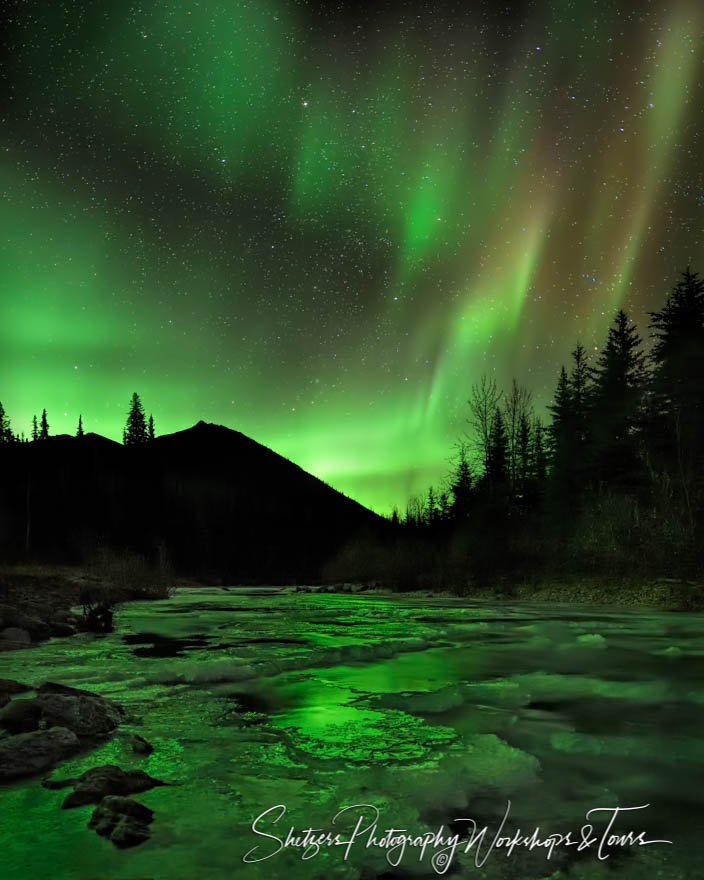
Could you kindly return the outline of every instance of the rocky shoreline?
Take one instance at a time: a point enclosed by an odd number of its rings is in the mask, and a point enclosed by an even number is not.
[[[56,637],[68,637],[88,628],[85,614],[76,613],[71,609],[81,604],[90,591],[98,592],[106,590],[98,579],[79,572],[61,573],[22,573],[0,574],[0,651],[29,647],[33,643]]]
[[[94,693],[47,681],[35,689],[16,680],[0,680],[0,697],[4,703],[0,712],[0,784],[14,782],[48,772],[63,760],[95,747],[116,734],[120,725],[129,720],[124,709],[120,704]],[[153,811],[128,796],[167,784],[138,769],[125,770],[115,765],[101,765],[85,772],[75,779],[55,780],[44,778],[41,784],[48,790],[72,786],[73,790],[64,800],[60,808],[67,809],[91,805],[95,807],[87,826],[122,848],[137,845],[150,837],[149,826],[153,819]],[[152,746],[140,736],[132,734],[132,747],[135,754],[144,755],[152,751]]]

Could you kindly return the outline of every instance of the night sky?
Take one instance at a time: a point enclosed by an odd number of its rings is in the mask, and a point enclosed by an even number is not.
[[[85,428],[120,440],[131,393],[138,390],[160,433],[188,427],[200,418],[239,429],[382,513],[447,475],[453,442],[464,428],[470,385],[486,372],[507,385],[515,374],[544,406],[577,338],[594,352],[619,306],[627,309],[647,336],[646,311],[659,307],[685,265],[704,271],[703,8],[701,0],[407,3],[309,3],[295,0],[5,2],[9,23],[2,70],[0,397],[17,431],[29,432],[32,414],[47,408],[51,432],[74,432],[80,411]]]

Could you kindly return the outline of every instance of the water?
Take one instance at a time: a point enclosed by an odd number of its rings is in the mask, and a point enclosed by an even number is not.
[[[65,791],[43,790],[37,778],[0,789],[0,879],[64,880],[215,880],[221,878],[353,878],[445,876],[533,880],[663,877],[672,880],[704,877],[704,860],[698,850],[703,813],[704,616],[551,605],[493,605],[460,601],[200,589],[181,591],[169,601],[128,605],[119,613],[115,634],[50,641],[29,651],[0,653],[0,675],[38,684],[48,679],[92,690],[120,701],[134,718],[125,729],[141,734],[156,746],[152,756],[136,756],[124,735],[55,768],[54,778],[69,777],[104,762],[139,768],[171,784],[134,797],[156,811],[150,841],[124,852],[86,828],[92,807],[61,811]],[[645,806],[649,808],[617,816],[612,831],[632,831],[673,844],[629,845],[597,851],[609,814],[592,815],[594,844],[587,846],[536,847],[488,848],[508,810],[501,836],[566,834],[578,841],[588,809]],[[367,833],[348,846],[322,846],[319,852],[288,846],[275,853],[292,825],[300,838],[310,826],[349,839],[358,816],[371,823],[371,805],[379,811],[375,846]],[[461,840],[449,857],[436,856],[442,845],[387,847],[382,832],[392,826],[416,838],[440,830],[447,837],[457,832]],[[471,819],[488,830],[482,847],[463,854],[470,827],[456,819]],[[258,821],[258,836],[251,823],[276,804],[287,807]]]

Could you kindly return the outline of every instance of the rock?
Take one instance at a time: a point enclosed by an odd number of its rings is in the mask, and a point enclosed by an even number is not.
[[[167,784],[151,777],[141,770],[134,770],[124,771],[116,765],[104,765],[87,771],[76,779],[71,781],[75,790],[67,796],[62,805],[62,809],[67,809],[92,803],[97,803],[109,795],[118,795],[122,796],[145,791],[157,786],[162,786]],[[52,783],[52,787],[58,787],[58,783]]]
[[[47,683],[39,688],[34,699],[16,699],[0,710],[0,725],[12,733],[24,732],[38,729],[42,725],[49,727],[57,726],[68,728],[79,736],[104,736],[113,732],[124,718],[124,711],[117,703],[88,691],[84,691],[52,683]]]
[[[22,698],[13,700],[0,711],[0,727],[14,734],[38,730],[41,718],[41,709],[35,699]]]
[[[141,736],[134,734],[132,738],[132,748],[135,753],[147,755],[152,753],[154,750],[154,746]]]
[[[0,693],[3,693],[11,695],[22,693],[32,690],[31,686],[22,684],[14,680],[8,679],[0,679]]]
[[[64,788],[71,787],[76,783],[76,779],[72,778],[60,780],[53,780],[48,778],[44,778],[41,783],[42,787],[51,790],[59,790]]]
[[[0,620],[5,628],[9,627],[23,629],[29,633],[32,641],[37,641],[48,638],[50,634],[50,629],[48,624],[38,618],[25,614],[6,605],[0,605]]]
[[[6,705],[10,702],[10,697],[8,694],[0,692],[0,708],[4,707]]]
[[[124,848],[137,845],[148,839],[150,835],[149,826],[153,820],[154,811],[129,798],[114,796],[106,796],[95,809],[88,824],[88,828],[94,828],[99,835],[108,837],[117,847]]]
[[[0,782],[31,775],[50,768],[60,761],[74,753],[80,748],[79,740],[72,731],[61,727],[55,727],[50,729],[21,734],[0,740]]]
[[[76,715],[76,729],[68,723],[64,725],[72,729],[80,736],[103,735],[111,732],[125,719],[126,714],[121,705],[110,699],[93,692],[47,681],[37,689],[37,697],[46,708],[43,714],[47,721],[51,720],[50,712],[65,713],[70,716]],[[68,701],[58,701],[50,698],[56,697],[68,698]]]
[[[3,647],[21,647],[28,646],[31,642],[31,636],[27,630],[16,627],[8,627],[0,631],[0,642],[5,643]]]
[[[123,719],[123,714],[117,705],[94,695],[67,695],[56,693],[39,693],[35,699],[40,708],[42,720],[48,724],[67,727],[79,736],[102,736],[112,733]]]
[[[77,632],[77,627],[65,622],[53,622],[51,625],[51,635],[55,637],[69,637],[75,635]]]
[[[108,795],[103,798],[99,804],[99,808],[120,813],[143,822],[150,823],[153,819],[154,811],[142,804],[130,798],[116,795]]]

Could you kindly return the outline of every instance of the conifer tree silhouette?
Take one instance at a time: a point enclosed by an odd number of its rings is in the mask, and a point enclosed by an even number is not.
[[[470,507],[473,485],[472,475],[467,456],[467,444],[460,444],[458,451],[457,462],[454,473],[451,478],[450,485],[450,490],[452,494],[452,502],[450,506],[450,516],[454,519],[461,519],[467,517]]]
[[[130,408],[128,415],[126,425],[123,434],[123,441],[126,446],[136,446],[145,444],[148,439],[147,425],[141,400],[137,392],[133,392]]]
[[[508,457],[509,451],[507,434],[503,414],[500,408],[496,407],[492,420],[485,476],[491,488],[505,485],[509,478],[509,466]]]
[[[590,433],[593,447],[592,476],[598,483],[632,486],[637,468],[636,431],[643,392],[647,378],[644,353],[640,350],[641,342],[635,327],[629,320],[626,312],[620,309],[609,331],[607,341],[591,374],[593,385],[591,399]]]
[[[654,414],[670,421],[679,420],[684,438],[689,445],[700,439],[704,414],[704,282],[688,268],[679,282],[668,296],[665,306],[658,312],[651,312],[651,334],[654,339],[652,354],[653,372],[652,395]]]
[[[0,443],[10,443],[14,438],[11,429],[10,421],[6,414],[3,404],[0,401]]]
[[[670,473],[675,477],[686,511],[690,536],[694,538],[697,514],[704,496],[704,282],[688,268],[668,296],[665,306],[658,312],[651,312],[651,335],[655,339],[651,355],[653,371],[648,410],[649,447],[657,468]]]

